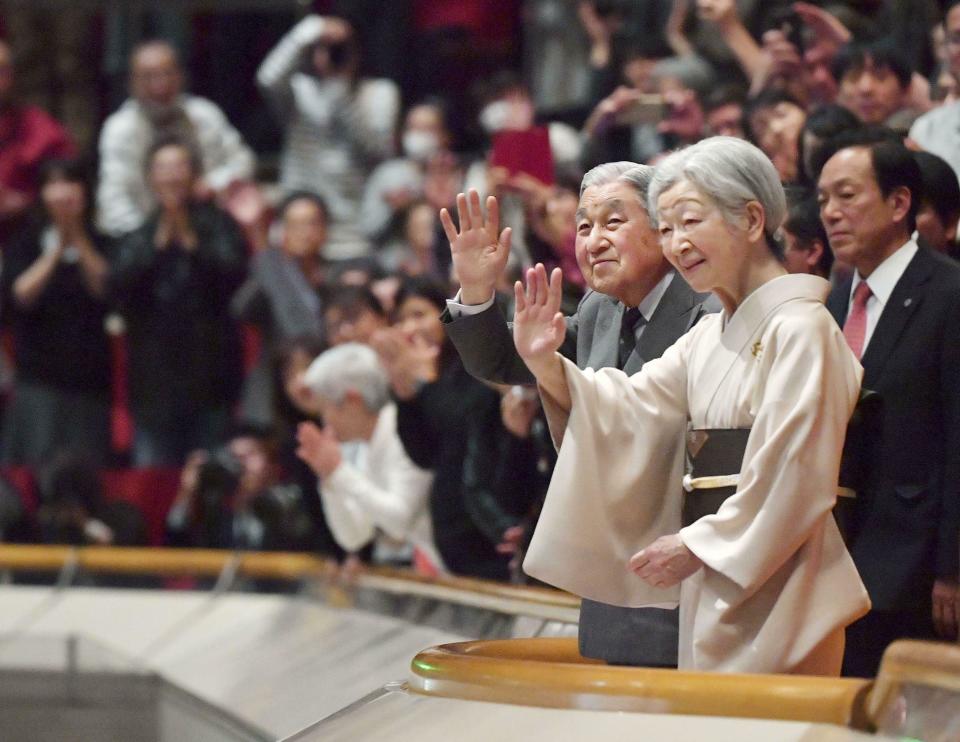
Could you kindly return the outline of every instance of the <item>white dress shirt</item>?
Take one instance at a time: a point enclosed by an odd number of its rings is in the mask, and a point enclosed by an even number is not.
[[[852,307],[853,295],[858,285],[865,280],[870,288],[871,294],[866,303],[867,321],[863,347],[863,354],[865,355],[871,338],[884,308],[888,302],[893,291],[918,249],[916,242],[911,239],[887,258],[873,271],[867,279],[863,279],[858,272],[854,272],[848,304],[848,316]]]

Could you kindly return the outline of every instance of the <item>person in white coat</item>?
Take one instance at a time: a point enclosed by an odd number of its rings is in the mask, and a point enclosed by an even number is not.
[[[355,552],[374,542],[373,562],[397,563],[412,559],[414,565],[430,572],[444,571],[443,563],[434,545],[428,503],[433,474],[414,465],[406,453],[397,432],[396,407],[390,400],[389,382],[375,352],[367,346],[348,342],[324,352],[307,369],[304,380],[324,421],[324,429],[307,421],[298,428],[299,455],[320,477],[319,491],[327,523],[339,545],[348,552]]]
[[[717,136],[675,153],[659,164],[648,194],[665,255],[695,291],[714,291],[725,311],[705,317],[661,356],[630,377],[618,369],[582,370],[556,353],[564,337],[558,270],[549,281],[542,265],[528,271],[526,292],[518,281],[514,337],[518,351],[537,379],[559,450],[558,464],[524,566],[529,575],[594,600],[628,606],[680,604],[679,668],[762,673],[840,674],[845,627],[867,612],[870,602],[832,516],[846,426],[858,396],[862,370],[823,303],[830,285],[817,276],[787,274],[776,234],[785,214],[785,199],[776,170],[761,150],[741,140]],[[732,432],[744,442],[722,471],[697,472],[698,450]],[[578,230],[594,229],[587,216],[578,216]],[[684,477],[685,455],[694,464]]]

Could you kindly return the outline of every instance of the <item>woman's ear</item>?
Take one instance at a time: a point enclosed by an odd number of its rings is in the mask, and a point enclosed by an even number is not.
[[[751,201],[746,204],[744,214],[748,236],[751,241],[759,241],[765,238],[765,232],[766,222],[764,209],[758,201]]]

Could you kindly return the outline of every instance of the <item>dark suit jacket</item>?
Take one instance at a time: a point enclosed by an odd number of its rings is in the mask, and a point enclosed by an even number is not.
[[[582,601],[579,627],[580,654],[618,664],[677,666],[677,612],[658,609],[630,609],[586,600]],[[486,311],[454,320],[448,311],[442,315],[446,330],[470,373],[482,379],[508,384],[533,383],[534,378],[516,352],[509,327],[499,309],[494,306]],[[583,368],[618,367],[620,332],[625,305],[610,296],[591,291],[583,297],[576,313],[567,319],[567,335],[560,352]],[[720,310],[719,302],[708,294],[697,294],[676,274],[640,337],[638,344],[622,368],[629,374],[638,371],[646,360],[657,358],[706,313]]]
[[[535,380],[516,351],[510,329],[498,307],[494,306],[483,312],[454,319],[447,310],[442,315],[446,330],[468,371],[477,378],[503,384],[532,384]],[[618,367],[620,329],[625,306],[614,298],[591,290],[582,299],[575,314],[566,318],[567,334],[560,352],[582,368]],[[720,310],[719,302],[709,294],[696,294],[679,276],[675,276],[641,335],[637,346],[623,367],[628,374],[638,371],[646,360],[658,357],[706,313]]]
[[[868,455],[868,473],[865,490],[858,499],[856,525],[848,546],[870,595],[874,610],[930,612],[932,583],[936,577],[957,579],[960,520],[960,267],[951,260],[921,247],[897,284],[879,320],[861,362],[864,367],[863,387],[877,392],[881,398],[879,434]],[[842,327],[848,311],[852,278],[834,289],[826,305]]]

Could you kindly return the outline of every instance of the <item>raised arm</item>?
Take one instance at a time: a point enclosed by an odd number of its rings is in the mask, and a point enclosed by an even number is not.
[[[513,328],[516,350],[535,378],[541,391],[562,411],[569,412],[572,403],[561,356],[557,352],[563,343],[566,333],[566,324],[560,311],[562,272],[558,267],[554,269],[548,281],[544,266],[538,263],[535,268],[528,269],[526,290],[519,280],[514,286],[516,305]]]
[[[457,204],[460,223],[458,231],[447,209],[440,209],[440,219],[450,244],[453,265],[461,285],[460,298],[463,304],[470,305],[484,304],[493,297],[496,285],[505,268],[509,256],[512,230],[508,227],[500,231],[499,205],[495,196],[489,196],[486,203],[487,213],[485,218],[481,206],[479,192],[471,189],[468,194],[458,193]]]

